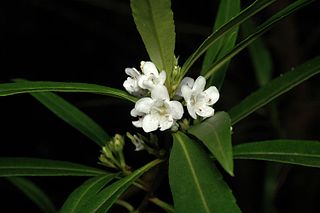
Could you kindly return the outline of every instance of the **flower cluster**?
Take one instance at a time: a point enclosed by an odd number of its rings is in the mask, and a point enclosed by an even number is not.
[[[151,132],[159,129],[162,131],[178,126],[177,121],[181,119],[184,112],[182,103],[176,100],[171,100],[166,87],[164,84],[166,80],[166,72],[164,71],[159,72],[155,65],[151,62],[147,62],[141,61],[141,72],[134,68],[126,68],[125,71],[129,76],[123,85],[127,91],[131,94],[141,98],[136,102],[135,106],[131,111],[131,115],[138,118],[138,120],[132,122],[134,126],[142,128],[146,132]],[[191,117],[195,119],[199,116],[205,118],[210,117],[214,115],[214,110],[211,106],[219,100],[219,93],[216,87],[212,86],[205,90],[206,81],[204,77],[200,76],[195,80],[186,76],[181,82],[175,93],[175,97],[182,97],[186,103],[187,109]]]

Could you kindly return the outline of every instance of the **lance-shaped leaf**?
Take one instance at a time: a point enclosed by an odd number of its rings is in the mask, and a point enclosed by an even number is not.
[[[21,177],[8,177],[7,180],[9,181],[18,188],[31,200],[44,212],[49,213],[53,213],[57,212],[51,200],[45,192],[35,184],[31,181],[25,178]]]
[[[233,176],[233,158],[232,153],[231,130],[231,122],[228,114],[224,112],[218,112],[212,117],[190,128],[188,132],[200,139],[203,143],[215,157],[222,166],[229,174]]]
[[[201,148],[201,146],[181,132],[179,132],[174,134],[173,148],[170,155],[169,164],[169,182],[173,197],[176,212],[191,213],[197,212],[198,213],[208,213],[215,212],[234,213],[241,212],[235,201],[231,191],[228,186],[223,180],[221,175],[214,165],[208,154]]]
[[[101,191],[90,199],[87,203],[82,203],[81,207],[79,207],[79,213],[98,212],[108,212],[112,205],[116,202],[123,192],[125,192],[129,186],[133,184],[134,181],[151,168],[162,162],[161,160],[157,159],[140,168],[135,171],[131,174],[115,182]]]
[[[43,159],[31,158],[20,158],[0,157],[0,177],[19,176],[96,176],[102,174],[108,173],[99,169],[79,164],[63,161]]]
[[[254,42],[248,46],[248,48],[250,55],[251,60],[254,67],[254,72],[259,86],[263,86],[264,85],[271,80],[272,73],[273,69],[273,64],[271,54],[264,42],[262,38],[258,37]],[[244,35],[247,36],[257,30],[257,29],[254,22],[250,19],[249,18],[242,26],[242,30]]]
[[[227,33],[229,32],[249,18],[263,9],[271,4],[277,0],[256,0],[255,2],[245,9],[241,11],[241,13],[232,19],[231,20],[209,36],[198,48],[187,60],[183,65],[181,69],[181,73],[185,74],[200,56],[208,50],[211,46],[212,45],[220,39]]]
[[[88,202],[92,197],[97,195],[107,184],[117,176],[117,174],[105,174],[107,175],[103,175],[95,177],[90,179],[85,182],[70,194],[68,198],[65,202],[63,206],[60,211],[60,213],[76,213],[80,211],[81,209],[81,205]]]
[[[282,94],[288,91],[294,87],[320,72],[320,56],[306,62],[305,63],[273,80],[268,83],[260,89],[253,93],[247,97],[237,105],[232,108],[229,112],[230,118],[231,116],[231,121],[232,125],[236,123],[247,116],[270,102]]]
[[[6,83],[0,84],[0,96],[5,96],[24,93],[41,92],[55,91],[56,92],[71,92],[90,93],[99,94],[114,97],[134,102],[138,99],[130,95],[126,92],[118,89],[92,84],[82,83],[74,83],[42,81],[38,81],[34,82],[30,81],[26,82]]]
[[[284,163],[320,168],[320,141],[296,140],[272,140],[270,141],[266,141],[254,142],[246,143],[234,146],[234,159],[246,159],[263,160]]]
[[[173,15],[171,8],[171,0],[131,0],[131,4],[132,14],[134,18],[135,23],[144,43],[150,58],[152,62],[156,65],[159,70],[166,70],[168,77],[173,69],[174,63],[175,33]]]
[[[105,145],[110,138],[108,134],[103,130],[101,126],[100,126],[88,116],[76,107],[59,96],[53,93],[49,92],[43,92],[39,93],[30,93],[35,98],[55,114],[60,118],[82,133],[95,142],[101,147]]]
[[[227,33],[220,39],[211,46],[206,52],[202,66],[201,75],[206,75],[205,71],[207,71],[210,66],[214,62],[219,59],[223,56],[234,47],[237,38],[238,32],[238,27],[235,27],[234,29]],[[240,0],[221,0],[219,6],[215,22],[213,31],[215,32],[217,30],[223,25],[229,21],[234,17],[240,12]],[[211,76],[209,80],[208,85],[214,85],[220,88],[222,84],[228,65],[226,64],[224,67],[220,68],[219,72],[215,76]]]
[[[259,26],[257,30],[245,39],[238,44],[228,53],[208,68],[204,77],[208,79],[211,76],[216,74],[220,69],[222,67],[229,62],[229,60],[235,56],[241,51],[253,42],[263,34],[272,28],[276,23],[280,21],[284,18],[295,12],[301,8],[309,4],[315,0],[298,0],[288,6],[274,15],[261,25]]]

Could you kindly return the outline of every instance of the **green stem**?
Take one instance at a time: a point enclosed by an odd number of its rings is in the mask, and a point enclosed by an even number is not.
[[[149,197],[149,201],[160,207],[166,211],[166,212],[170,213],[174,213],[175,211],[174,207],[171,205],[163,201],[158,198],[154,197],[150,198]]]
[[[116,203],[117,204],[125,208],[130,212],[134,212],[135,210],[135,208],[129,203],[123,200],[117,200]]]

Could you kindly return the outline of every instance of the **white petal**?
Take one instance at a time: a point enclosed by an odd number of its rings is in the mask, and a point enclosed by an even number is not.
[[[160,131],[163,131],[168,129],[172,127],[174,121],[171,116],[161,116],[161,118],[159,122],[160,127]]]
[[[138,112],[147,114],[149,113],[154,101],[150,98],[148,97],[144,97],[146,98],[142,98],[137,101],[135,105],[135,108]]]
[[[219,97],[219,93],[218,89],[214,86],[211,86],[203,92],[205,94],[206,104],[208,105],[212,105],[218,101]]]
[[[184,111],[183,112],[183,107],[181,103],[177,101],[171,101],[169,102],[170,110],[170,114],[172,115],[173,119],[176,119],[177,120],[182,118]]]
[[[151,95],[152,99],[159,100],[169,100],[169,95],[167,89],[164,85],[157,85],[157,87],[156,85],[152,91],[151,90]]]
[[[183,85],[181,88],[182,97],[184,98],[187,103],[191,98],[192,93],[192,89],[187,86],[188,85]]]
[[[200,76],[195,80],[192,90],[197,94],[201,93],[204,89],[206,84],[206,81],[204,77]]]
[[[189,77],[184,77],[186,78],[183,78],[178,87],[176,91],[176,95],[181,96],[182,96],[182,92],[181,89],[183,85],[187,85],[189,88],[193,88],[192,87],[194,83],[194,80],[193,79]]]
[[[159,77],[158,78],[158,82],[159,80],[158,84],[162,84],[162,86],[165,82],[166,78],[166,72],[165,71],[161,71]]]
[[[142,123],[142,127],[145,132],[149,132],[154,131],[157,129],[158,129],[159,123],[159,119],[157,117],[150,114],[146,115],[143,119]]]
[[[206,117],[210,117],[214,115],[214,109],[211,107],[207,106],[204,106],[200,107],[196,109],[196,113],[200,116],[206,118]]]
[[[126,68],[125,71],[126,74],[134,78],[137,78],[141,75],[139,71],[134,68]]]
[[[156,67],[152,62],[148,61],[147,62],[141,63],[141,68],[143,73],[148,76],[148,75],[152,75],[152,74],[156,76],[157,78],[159,75],[159,73]]]
[[[192,118],[197,119],[197,115],[196,115],[194,107],[188,102],[187,103],[187,109],[189,113]]]
[[[137,81],[132,78],[128,77],[127,80],[124,81],[123,85],[126,90],[130,93],[132,94],[133,93],[137,91],[138,89]]]
[[[132,124],[136,127],[141,128],[142,127],[142,123],[143,119],[141,117],[140,119],[136,121],[132,121]]]

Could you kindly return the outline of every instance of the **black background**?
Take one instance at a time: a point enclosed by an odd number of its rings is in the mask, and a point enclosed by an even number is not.
[[[12,0],[1,3],[0,73],[0,83],[9,82],[14,78],[25,78],[31,80],[39,80],[92,83],[120,88],[126,77],[124,71],[125,67],[139,67],[140,60],[149,60],[132,18],[128,0],[94,0],[90,1],[80,0]],[[36,157],[70,161],[95,166],[99,152],[98,146],[59,119],[27,94],[0,98],[0,116],[1,120],[0,149],[0,156],[25,157]],[[268,116],[268,106],[234,126],[234,144],[249,141],[272,139],[282,137],[296,139],[319,139],[319,77],[315,76],[278,99],[280,133],[273,128],[271,120]],[[319,54],[320,43],[319,10],[319,2],[308,6],[279,24],[263,37],[272,54],[274,62],[274,77]],[[317,169],[276,164],[282,169],[279,178],[279,187],[273,204],[281,212],[319,212],[318,202],[320,195],[320,173]],[[172,8],[174,12],[177,39],[175,52],[182,64],[186,59],[210,33],[218,2],[206,0],[197,2],[173,1]],[[68,100],[75,104],[105,128],[111,136],[116,133],[124,134],[128,130],[134,131],[128,111],[134,106],[128,106],[124,102],[91,94],[61,94]],[[255,161],[235,161],[235,178],[226,177],[235,195],[242,210],[249,213],[263,212],[263,186],[269,164]],[[232,60],[221,94],[221,98],[216,106],[216,110],[228,110],[257,88],[249,55],[245,51]],[[53,178],[42,177],[32,179],[46,191],[59,208],[70,192],[86,178],[57,177]],[[1,212],[38,212],[37,207],[4,179],[0,179]],[[144,153],[132,153],[133,145],[127,144],[128,164],[138,167],[149,157]],[[270,7],[254,18],[258,24],[291,1],[283,0]],[[166,200],[171,200],[168,188],[160,192],[159,196]],[[193,68],[194,74],[199,68],[200,62]],[[161,211],[151,206],[150,211]]]

